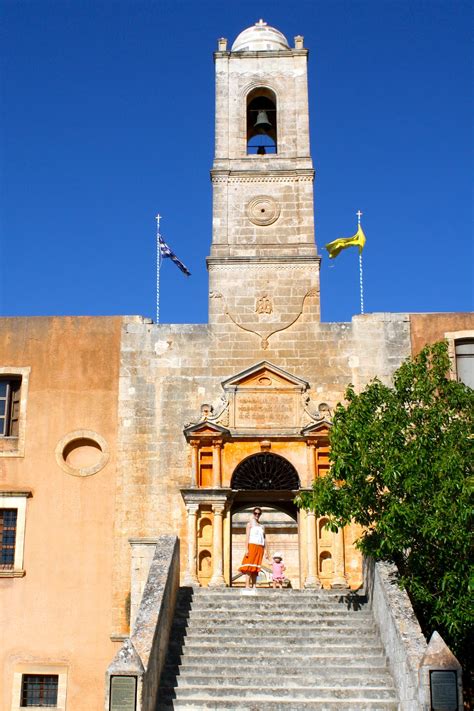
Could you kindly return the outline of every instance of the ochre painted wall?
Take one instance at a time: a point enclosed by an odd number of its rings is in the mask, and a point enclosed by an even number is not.
[[[430,313],[410,314],[412,354],[417,355],[425,345],[434,343],[443,339],[447,333],[469,330],[474,330],[474,313]]]
[[[26,663],[63,664],[68,666],[67,711],[98,711],[103,707],[105,671],[118,646],[110,641],[113,532],[115,489],[118,382],[121,318],[62,318],[20,318],[0,320],[0,366],[31,367],[26,418],[26,445],[24,458],[0,458],[0,485],[4,492],[12,487],[29,488],[34,492],[27,502],[24,566],[26,573],[22,578],[0,578],[1,613],[0,663],[2,670],[0,709],[9,711],[11,707],[12,679],[15,666]],[[72,476],[61,469],[55,458],[56,445],[67,433],[80,429],[93,430],[105,438],[110,450],[110,459],[102,470],[90,477]]]

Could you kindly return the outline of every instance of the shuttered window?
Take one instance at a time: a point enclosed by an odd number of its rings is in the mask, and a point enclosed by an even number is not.
[[[18,437],[19,433],[20,399],[21,383],[21,378],[15,377],[2,377],[0,380],[0,437]]]

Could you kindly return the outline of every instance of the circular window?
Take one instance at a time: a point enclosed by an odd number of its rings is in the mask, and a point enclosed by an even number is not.
[[[101,470],[106,464],[109,458],[109,448],[104,438],[96,432],[88,430],[78,430],[68,434],[60,440],[55,450],[56,460],[58,464],[65,472],[74,476],[89,476],[94,474]]]

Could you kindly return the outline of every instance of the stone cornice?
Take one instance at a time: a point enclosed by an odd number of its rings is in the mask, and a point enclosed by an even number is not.
[[[269,58],[269,59],[277,57],[308,57],[309,53],[309,50],[305,48],[301,49],[290,49],[274,50],[246,51],[233,52],[231,51],[215,51],[213,54],[214,60],[224,58],[242,60],[248,58]]]
[[[241,266],[247,268],[254,266],[270,264],[293,268],[304,267],[313,264],[319,266],[321,259],[318,255],[311,256],[303,255],[299,256],[291,255],[286,256],[271,256],[213,257],[210,256],[206,258],[208,269],[231,266]]]

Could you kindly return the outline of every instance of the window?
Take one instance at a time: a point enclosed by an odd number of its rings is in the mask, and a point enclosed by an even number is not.
[[[31,367],[5,366],[0,364],[0,457],[23,457],[25,450],[26,416],[28,388]]]
[[[17,509],[0,509],[0,570],[12,570],[14,567],[15,545],[17,521]]]
[[[0,437],[19,437],[20,402],[21,378],[17,377],[0,377]]]
[[[58,675],[45,674],[41,675],[27,674],[22,674],[21,699],[21,707],[57,707],[58,691],[58,685],[59,679]]]
[[[460,339],[455,341],[455,355],[457,379],[470,387],[474,389],[474,339],[469,339]]]
[[[451,362],[451,377],[474,389],[474,330],[460,330],[460,331],[444,333],[444,336],[448,344],[448,351]]]
[[[57,711],[66,711],[67,684],[68,670],[67,666],[61,664],[29,663],[17,662],[14,667],[12,683],[12,703],[7,711],[22,711],[26,708],[38,709],[47,708],[53,708]]]
[[[24,546],[26,519],[26,506],[27,498],[31,496],[31,490],[0,490],[0,577],[22,577],[26,574],[23,568]]]

